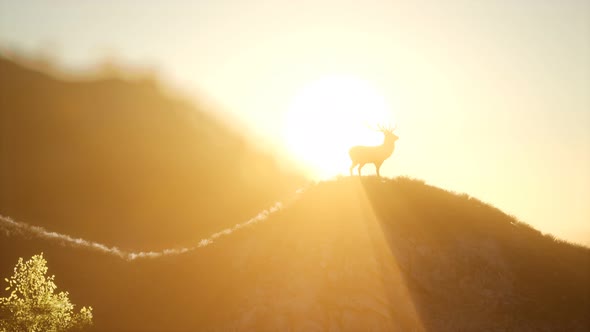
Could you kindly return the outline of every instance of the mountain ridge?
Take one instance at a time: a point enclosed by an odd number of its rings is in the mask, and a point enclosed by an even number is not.
[[[282,167],[272,154],[259,148],[245,138],[248,134],[232,131],[203,106],[195,105],[159,88],[154,82],[113,78],[84,81],[66,81],[0,58],[0,159],[7,162],[0,163],[0,212],[17,220],[36,222],[55,231],[116,246],[144,248],[164,247],[188,241],[185,234],[200,233],[204,235],[224,225],[225,220],[244,219],[279,196],[296,188],[302,177],[295,170]],[[242,202],[233,209],[224,209],[225,201]],[[195,224],[194,220],[204,220],[208,223]],[[167,220],[165,227],[160,224],[160,220]]]

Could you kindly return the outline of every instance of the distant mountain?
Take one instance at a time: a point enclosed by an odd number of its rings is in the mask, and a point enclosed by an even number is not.
[[[125,248],[159,248],[188,243],[199,237],[248,217],[283,195],[295,189],[302,181],[292,170],[281,169],[273,156],[261,150],[246,139],[249,133],[236,133],[203,109],[161,91],[153,81],[143,80],[102,79],[81,81],[65,81],[0,58],[0,214],[59,232]]]
[[[558,240],[543,234],[495,208],[466,195],[459,195],[406,178],[386,179],[349,177],[315,184],[265,221],[220,238],[210,245],[185,254],[163,258],[128,261],[88,250],[61,246],[58,242],[12,235],[8,229],[1,232],[0,251],[3,256],[0,275],[8,275],[18,256],[26,256],[43,251],[58,285],[70,291],[73,302],[93,306],[97,331],[500,331],[589,331],[590,324],[590,249]],[[228,209],[235,203],[227,201]]]

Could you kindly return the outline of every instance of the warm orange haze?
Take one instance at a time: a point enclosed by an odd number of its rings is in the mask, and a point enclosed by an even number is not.
[[[590,2],[567,2],[379,1],[346,3],[324,0],[311,3],[240,1],[142,3],[126,1],[96,3],[0,0],[0,284],[0,332],[15,331],[507,331],[590,331],[590,93]]]

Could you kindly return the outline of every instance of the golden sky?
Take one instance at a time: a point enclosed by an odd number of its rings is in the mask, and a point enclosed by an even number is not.
[[[87,71],[106,56],[113,56],[129,66],[155,67],[166,82],[190,95],[204,94],[221,104],[231,117],[262,140],[264,145],[281,148],[308,165],[311,174],[316,177],[348,172],[346,150],[351,144],[379,142],[380,136],[368,129],[377,122],[397,123],[399,140],[393,156],[382,166],[381,173],[386,176],[404,175],[424,179],[430,184],[469,194],[494,205],[545,232],[579,243],[590,244],[590,51],[590,2],[586,1],[324,1],[166,1],[157,5],[142,1],[1,1],[0,6],[0,48],[30,54],[51,53],[65,70]]]

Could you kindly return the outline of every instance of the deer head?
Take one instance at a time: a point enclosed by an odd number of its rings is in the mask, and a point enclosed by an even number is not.
[[[384,134],[384,144],[386,143],[390,143],[392,144],[400,138],[394,134],[395,129],[396,131],[397,126],[393,127],[393,128],[389,126],[378,125],[376,130]]]

